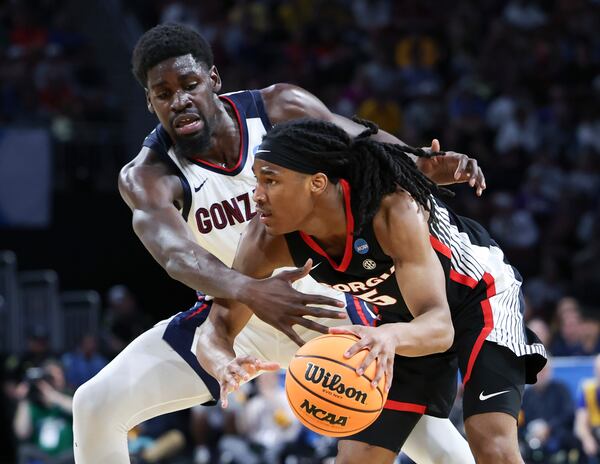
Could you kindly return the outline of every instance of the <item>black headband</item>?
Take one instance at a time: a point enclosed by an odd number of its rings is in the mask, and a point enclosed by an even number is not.
[[[255,158],[298,172],[306,174],[314,174],[320,172],[328,173],[324,167],[304,156],[298,150],[292,150],[272,140],[265,139],[258,148],[255,154]]]

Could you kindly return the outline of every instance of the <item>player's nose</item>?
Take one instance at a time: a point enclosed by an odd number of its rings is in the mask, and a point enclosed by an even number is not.
[[[265,197],[264,190],[258,185],[257,185],[252,195],[253,200],[256,204],[260,204],[264,203],[265,199]]]
[[[191,106],[191,101],[188,93],[181,90],[178,90],[174,95],[171,105],[172,110],[176,112],[182,111]]]

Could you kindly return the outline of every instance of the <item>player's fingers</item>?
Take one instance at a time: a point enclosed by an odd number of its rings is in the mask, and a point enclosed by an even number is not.
[[[294,318],[294,323],[323,334],[329,333],[328,332],[329,327],[326,326],[306,318],[302,317]]]
[[[281,367],[279,363],[273,362],[268,362],[260,360],[258,360],[256,366],[257,370],[268,371],[278,371]]]
[[[305,341],[292,329],[290,325],[286,325],[288,326],[282,326],[279,330],[283,332],[286,335],[295,343],[300,347],[304,345]]]
[[[244,369],[238,364],[235,364],[230,366],[229,370],[230,382],[239,382],[244,377],[245,373]]]
[[[360,337],[360,326],[352,325],[343,325],[345,326],[331,327],[328,329],[328,333],[333,334],[348,334]]]
[[[381,356],[377,358],[376,372],[372,382],[371,383],[372,387],[377,387],[377,386],[382,378],[386,372],[387,364],[387,359],[385,356]]]
[[[390,390],[392,383],[393,378],[393,374],[394,358],[390,357],[387,362],[385,371],[386,377],[386,382],[385,389],[386,387],[386,392]]]
[[[344,353],[344,357],[349,358],[350,358],[360,351],[366,348],[370,349],[370,347],[372,343],[370,339],[366,338],[361,338],[360,340],[355,343]]]
[[[438,139],[433,139],[431,145],[431,151],[434,152],[439,152],[440,150],[440,143]]]
[[[321,295],[305,294],[299,292],[301,296],[301,301],[303,305],[318,305],[331,306],[343,308],[345,307],[345,303],[337,299]],[[324,308],[319,308],[311,306],[308,306],[303,309],[307,315],[319,317],[338,318],[339,311],[328,310]]]
[[[222,408],[227,408],[228,404],[228,400],[227,397],[228,393],[226,388],[222,384],[220,391],[220,396],[221,404]]]
[[[470,176],[469,183],[470,186],[473,187],[476,185],[478,170],[479,169],[478,165],[477,160],[473,159],[470,159],[467,166],[467,171]]]
[[[247,363],[253,363],[257,361],[257,358],[253,357],[255,356],[248,355],[244,355],[242,356],[238,356],[236,359],[236,364],[239,365]]]
[[[484,175],[480,167],[478,167],[476,178],[477,179],[476,184],[477,188],[476,192],[478,196],[482,196],[481,195],[486,188],[485,176]]]
[[[463,175],[468,174],[466,171],[467,166],[469,161],[469,159],[466,155],[462,155],[459,160],[459,163],[456,170],[455,169],[454,178],[456,180],[460,180]]]
[[[228,377],[221,385],[220,393],[221,401],[222,408],[226,408],[228,404],[227,398],[229,393],[236,390],[237,383],[232,377]]]
[[[377,354],[372,350],[371,350],[360,365],[356,370],[357,374],[359,375],[363,375],[363,374],[376,358]]]
[[[284,278],[291,283],[304,277],[309,274],[312,267],[312,260],[310,257],[302,267],[291,270],[281,272],[279,275],[282,278]]]

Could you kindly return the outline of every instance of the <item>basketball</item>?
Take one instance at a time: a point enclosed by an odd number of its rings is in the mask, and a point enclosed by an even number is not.
[[[286,374],[285,385],[287,398],[294,413],[305,426],[319,434],[335,437],[342,437],[354,434],[368,427],[380,414],[386,401],[385,384],[385,375],[376,387],[372,387],[371,383],[376,371],[376,362],[372,363],[360,377],[356,371],[367,354],[368,350],[362,350],[349,359],[344,358],[344,352],[358,340],[356,336],[345,334],[331,334],[318,337],[307,343],[297,351],[290,363]]]

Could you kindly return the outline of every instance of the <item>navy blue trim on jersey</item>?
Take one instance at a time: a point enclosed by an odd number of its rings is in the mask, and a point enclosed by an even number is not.
[[[168,324],[163,335],[163,339],[179,354],[198,375],[205,384],[215,401],[204,404],[213,404],[220,399],[220,387],[218,381],[202,368],[197,359],[196,355],[191,350],[193,343],[196,330],[208,317],[213,302],[205,300],[203,296],[198,298],[198,302],[190,309],[174,316]]]
[[[156,127],[144,140],[143,145],[155,151],[175,172],[179,178],[183,188],[184,198],[184,203],[182,209],[182,215],[187,222],[192,202],[192,195],[190,185],[178,166],[168,154],[168,150],[172,147],[172,140],[160,122]]]
[[[265,128],[268,132],[272,127],[272,124],[269,118],[264,105],[264,101],[261,94],[259,90],[251,90],[250,93],[253,98],[254,102],[258,115],[261,119]]]
[[[377,307],[349,293],[343,292],[346,300],[346,311],[352,323],[356,325],[370,326],[374,327],[379,319],[378,315],[379,311]]]

